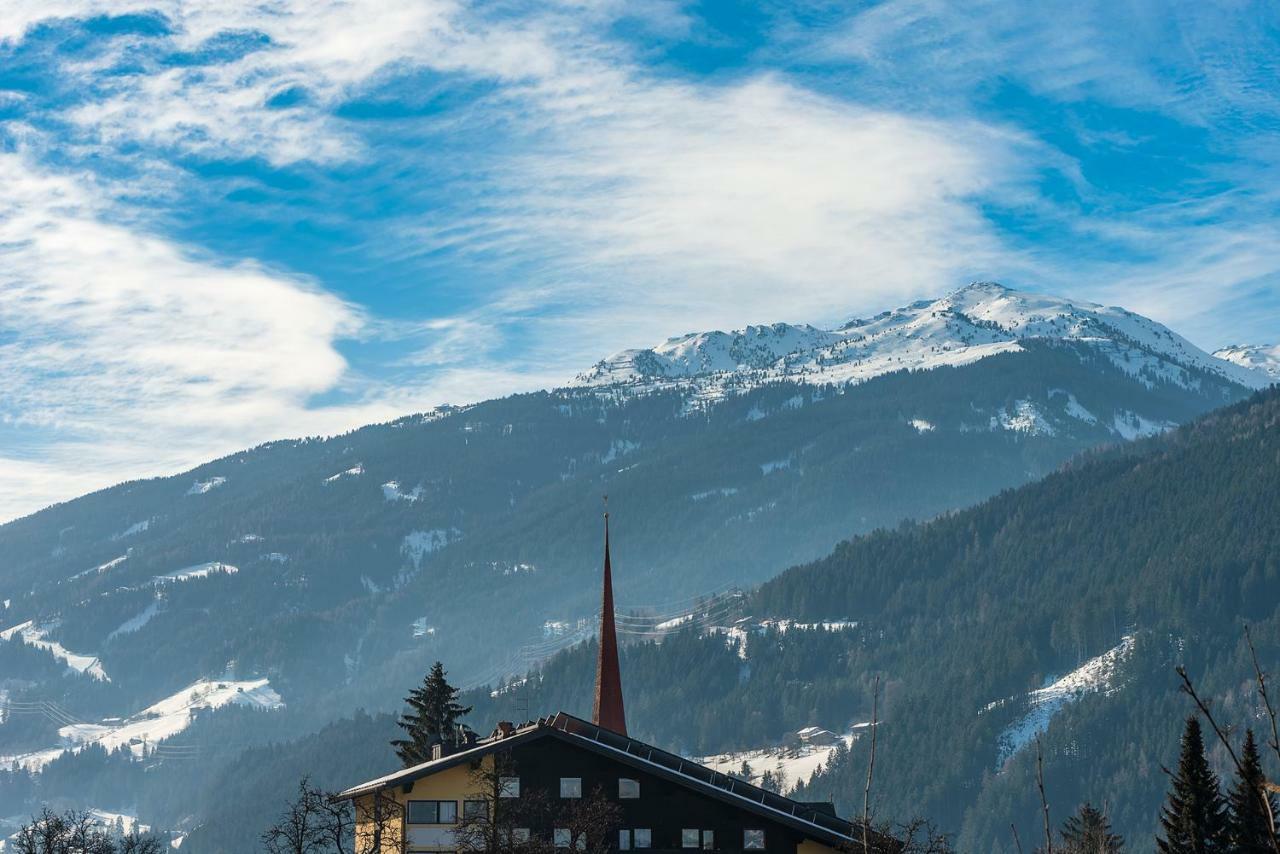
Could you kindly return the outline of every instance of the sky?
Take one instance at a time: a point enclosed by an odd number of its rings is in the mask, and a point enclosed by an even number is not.
[[[1130,308],[1167,324],[1204,348],[1280,341],[1280,11],[1274,2],[1071,2],[715,2],[363,0],[0,0],[0,521],[122,480],[171,473],[266,440],[337,432],[437,406],[562,384],[603,356],[691,331],[781,321],[836,324],[981,280]]]

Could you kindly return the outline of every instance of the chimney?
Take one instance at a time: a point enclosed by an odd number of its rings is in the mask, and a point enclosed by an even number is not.
[[[613,599],[609,542],[609,515],[606,509],[602,600],[596,680],[592,722],[622,735],[627,735],[619,665]]]
[[[497,729],[496,734],[498,738],[506,738],[514,734],[515,730],[515,727],[513,723],[509,721],[500,721],[497,725]]]

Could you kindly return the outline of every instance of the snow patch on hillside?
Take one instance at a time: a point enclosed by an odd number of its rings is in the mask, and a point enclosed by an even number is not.
[[[1055,430],[1033,402],[1025,399],[1015,401],[1012,408],[1004,408],[989,421],[992,430],[1000,429],[1032,435],[1054,436]]]
[[[709,635],[722,635],[728,647],[737,652],[740,659],[747,660],[747,640],[749,635],[763,635],[772,630],[784,634],[791,630],[802,630],[845,631],[857,628],[859,622],[851,620],[831,620],[809,623],[796,621],[789,619],[760,619],[752,617],[741,617],[729,625],[712,625],[707,627],[704,634]]]
[[[1055,389],[1050,392],[1051,397],[1061,394],[1066,396],[1065,412],[1068,416],[1089,424],[1097,424],[1098,420],[1096,416],[1080,403],[1073,394],[1061,389]]]
[[[1280,343],[1271,345],[1233,345],[1216,351],[1213,355],[1216,357],[1264,375],[1270,383],[1280,382]]]
[[[640,444],[630,440],[616,439],[611,442],[609,450],[600,460],[604,463],[609,463],[620,457],[636,451],[640,448]]]
[[[67,581],[73,581],[89,575],[102,573],[108,571],[124,562],[128,556],[127,553],[102,564],[80,572],[68,578]]]
[[[129,537],[147,531],[153,519],[146,519],[139,522],[134,523],[124,530],[111,536],[111,540],[117,540]]]
[[[324,479],[324,483],[331,483],[346,477],[356,477],[364,474],[364,468],[362,463],[358,463],[354,466]]]
[[[461,538],[461,532],[456,528],[444,529],[418,530],[411,532],[404,537],[401,547],[401,551],[412,563],[415,569],[419,569],[424,558]]]
[[[738,490],[736,487],[723,487],[715,489],[707,490],[694,493],[689,496],[692,501],[701,501],[714,496],[718,496],[725,497],[737,494]]]
[[[205,494],[223,485],[227,482],[227,478],[222,476],[216,476],[204,481],[196,481],[189,489],[185,495],[189,496]]]
[[[268,678],[239,681],[202,679],[146,708],[137,714],[119,722],[101,723],[76,722],[59,728],[60,746],[25,754],[0,757],[0,768],[15,764],[32,771],[40,771],[50,762],[67,752],[78,752],[88,745],[99,745],[108,751],[126,749],[136,759],[146,758],[158,743],[177,735],[189,727],[199,713],[232,704],[267,710],[281,709],[285,705],[280,695],[270,687]]]
[[[160,584],[185,582],[209,577],[215,574],[224,574],[231,575],[239,572],[239,568],[235,566],[218,561],[210,561],[176,570],[165,574],[153,577],[154,582]]]
[[[745,778],[758,786],[766,772],[771,772],[775,779],[781,777],[784,793],[793,790],[798,782],[808,782],[819,768],[828,766],[840,743],[850,746],[857,737],[853,731],[839,736],[838,742],[828,745],[804,745],[792,747],[772,747],[743,751],[735,751],[707,756],[694,760],[724,774],[740,776],[744,762],[750,767],[750,774]]]
[[[917,418],[909,420],[908,424],[919,433],[924,434],[935,430],[937,426],[926,420]]]
[[[1046,731],[1053,717],[1066,706],[1088,693],[1103,692],[1108,695],[1119,689],[1112,682],[1118,665],[1133,650],[1134,636],[1126,635],[1118,645],[1087,661],[1078,668],[1032,692],[1028,696],[1031,708],[1027,714],[1007,727],[999,737],[998,750],[998,766],[1002,764],[1032,741],[1037,735]],[[1001,700],[990,703],[984,711],[999,707],[1009,701]]]
[[[776,471],[788,469],[792,466],[790,457],[777,460],[770,461],[760,464],[762,474],[766,476]]]
[[[1157,435],[1177,427],[1176,423],[1165,421],[1153,421],[1138,414],[1126,411],[1120,411],[1115,415],[1111,426],[1112,430],[1126,440],[1132,440]]]
[[[69,669],[88,676],[99,681],[110,681],[98,657],[73,652],[64,647],[61,643],[47,639],[48,632],[57,627],[57,622],[41,626],[32,621],[27,621],[23,623],[0,632],[0,640],[10,641],[16,638],[27,645],[49,652],[54,658],[63,662]]]
[[[106,638],[110,640],[120,635],[133,633],[138,631],[151,621],[160,611],[160,600],[156,599],[149,603],[145,609],[116,628]]]
[[[402,491],[400,483],[395,480],[382,484],[381,488],[386,501],[399,501],[401,500],[413,502],[417,501],[422,497],[424,490],[421,485],[416,486],[409,492]]]

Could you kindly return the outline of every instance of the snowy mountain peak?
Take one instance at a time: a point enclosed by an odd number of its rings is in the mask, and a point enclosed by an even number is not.
[[[865,319],[855,319],[833,330],[781,323],[727,332],[714,331],[677,336],[654,348],[623,351],[601,361],[575,379],[573,385],[623,387],[639,392],[675,387],[692,388],[702,399],[715,399],[778,380],[840,384],[860,381],[893,371],[965,364],[996,354],[1022,351],[1020,342],[1030,339],[1072,340],[1095,346],[1120,368],[1148,385],[1163,381],[1187,384],[1186,369],[1207,371],[1235,383],[1256,388],[1269,383],[1264,374],[1249,366],[1211,356],[1159,323],[1121,308],[1014,290],[994,282],[975,282],[938,299],[921,301]]]
[[[1232,345],[1216,351],[1213,356],[1255,371],[1260,371],[1268,377],[1270,382],[1280,382],[1280,343],[1271,345]]]

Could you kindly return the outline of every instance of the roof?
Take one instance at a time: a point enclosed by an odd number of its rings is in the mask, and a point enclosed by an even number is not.
[[[498,750],[544,738],[555,738],[603,755],[781,824],[819,841],[836,846],[847,844],[854,839],[855,825],[816,805],[796,801],[631,738],[606,729],[561,711],[554,716],[527,723],[505,737],[493,737],[481,741],[474,747],[366,782],[342,792],[338,797],[348,799],[374,791],[406,784],[482,757]]]

